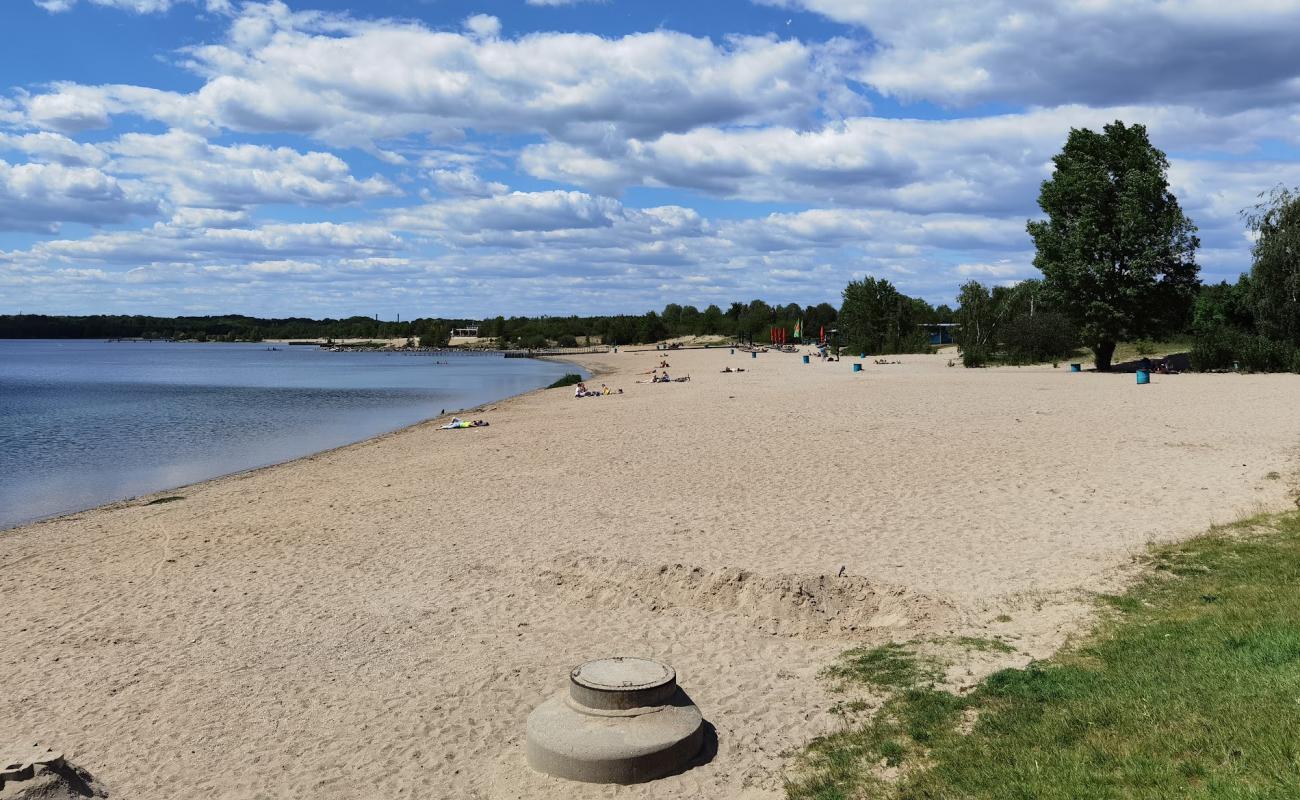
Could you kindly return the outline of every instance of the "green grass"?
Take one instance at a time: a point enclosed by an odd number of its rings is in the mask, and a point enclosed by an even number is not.
[[[570,373],[563,376],[546,388],[552,389],[557,388],[561,388],[575,385],[583,381],[582,375]]]
[[[1189,340],[1176,340],[1160,341],[1139,340],[1139,341],[1118,343],[1112,359],[1113,363],[1123,363],[1138,360],[1146,356],[1160,358],[1170,354],[1190,352],[1193,343]],[[1062,361],[1089,364],[1093,361],[1092,351],[1086,348],[1080,348]]]
[[[938,664],[917,654],[910,648],[901,644],[892,643],[872,648],[858,648],[844,653],[837,662],[825,671],[827,676],[843,684],[861,684],[884,690],[898,690],[936,681],[939,676]]]
[[[970,651],[1003,653],[1007,654],[1016,652],[1016,648],[1008,643],[995,639],[964,636],[953,640],[957,645],[966,650]]]
[[[895,664],[900,647],[874,659],[869,684],[901,686],[870,721],[813,742],[801,759],[796,780],[787,785],[788,797],[845,800],[849,798],[1040,800],[1093,798],[1262,800],[1300,797],[1300,514],[1255,520],[1152,552],[1148,575],[1127,593],[1103,598],[1103,620],[1093,634],[1050,660],[996,673],[966,695],[958,696],[921,684],[905,685],[906,669]],[[840,665],[835,676],[847,681],[855,672]],[[969,734],[957,723],[974,717]]]

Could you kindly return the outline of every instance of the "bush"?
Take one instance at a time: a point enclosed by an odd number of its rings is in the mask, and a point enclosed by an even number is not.
[[[962,362],[964,367],[972,368],[976,368],[985,366],[987,362],[987,357],[985,353],[977,350],[967,350],[962,352]]]
[[[1232,369],[1236,365],[1241,369],[1253,372],[1300,372],[1300,348],[1296,348],[1285,342],[1273,340],[1258,335],[1245,333],[1225,326],[1214,326],[1197,333],[1190,355],[1193,369],[1200,371]]]
[[[557,341],[557,346],[563,348],[574,348],[578,347],[578,343],[576,337],[572,335],[561,335]]]
[[[1041,312],[1031,316],[1021,316],[1004,323],[999,332],[999,337],[1008,362],[1015,363],[1041,363],[1069,356],[1078,345],[1077,329],[1064,315],[1053,312]]]
[[[578,384],[583,380],[582,375],[570,373],[565,375],[546,388],[552,389],[557,388],[561,388]]]
[[[1221,325],[1217,325],[1201,331],[1196,336],[1189,355],[1192,369],[1198,371],[1206,371],[1228,369],[1232,367],[1236,350],[1236,340],[1242,336],[1239,332]]]

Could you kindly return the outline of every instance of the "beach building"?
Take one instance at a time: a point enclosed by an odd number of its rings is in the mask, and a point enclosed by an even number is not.
[[[924,324],[919,326],[929,335],[929,344],[934,345],[946,345],[955,343],[955,332],[959,325],[955,323],[937,323],[933,324]]]

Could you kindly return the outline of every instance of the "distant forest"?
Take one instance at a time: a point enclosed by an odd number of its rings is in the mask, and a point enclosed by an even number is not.
[[[339,319],[282,318],[271,319],[234,315],[189,317],[0,315],[0,338],[93,338],[133,338],[208,341],[261,341],[266,339],[349,338],[418,338],[422,344],[445,345],[453,328],[478,325],[481,336],[495,338],[502,347],[580,346],[590,341],[618,344],[645,343],[686,335],[717,335],[768,343],[772,328],[783,328],[790,334],[798,322],[807,338],[816,337],[822,328],[835,328],[841,311],[827,302],[805,307],[797,304],[771,305],[759,299],[747,303],[733,303],[725,310],[714,304],[702,309],[689,305],[668,304],[662,311],[651,311],[641,315],[505,317],[474,319],[421,318],[403,322],[383,321],[361,316]],[[954,313],[946,306],[934,308],[924,301],[895,293],[891,299],[900,333],[911,333],[919,324],[951,321]]]

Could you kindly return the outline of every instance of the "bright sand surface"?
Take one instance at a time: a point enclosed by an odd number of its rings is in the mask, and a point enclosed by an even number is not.
[[[1017,643],[1021,660],[1050,653],[1083,618],[1085,591],[1116,585],[1145,543],[1196,533],[1215,522],[1289,505],[1300,435],[1297,376],[1161,375],[1138,387],[1132,375],[1069,374],[1064,368],[973,370],[946,367],[946,357],[902,356],[903,365],[802,364],[798,356],[721,350],[668,352],[672,374],[691,374],[689,384],[635,384],[662,354],[622,352],[585,361],[625,395],[575,401],[571,389],[535,392],[479,412],[491,428],[442,432],[431,423],[328,453],[165,493],[185,499],[156,505],[132,501],[0,534],[0,732],[52,744],[105,781],[119,797],[490,798],[624,798],[780,797],[787,755],[838,723],[821,669],[848,646],[914,637],[999,634]],[[713,760],[652,784],[623,788],[569,784],[528,771],[521,741],[528,711],[565,685],[570,666],[615,653],[666,660],[717,731]]]

